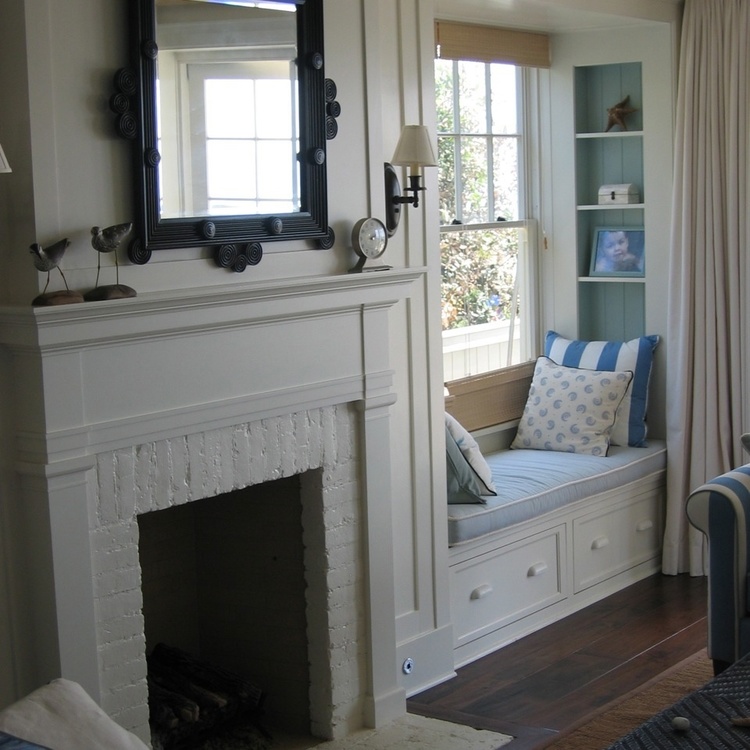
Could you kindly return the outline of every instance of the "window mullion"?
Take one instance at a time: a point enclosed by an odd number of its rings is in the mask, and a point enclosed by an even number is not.
[[[460,84],[459,62],[454,60],[452,65],[453,73],[453,131],[457,134],[454,140],[454,167],[455,213],[454,219],[463,223],[462,180],[461,135],[460,110],[460,98],[459,94]]]
[[[531,124],[532,119],[530,109],[530,102],[527,95],[529,71],[520,67],[517,71],[517,95],[520,99],[517,108],[518,125],[517,130],[521,134],[519,138],[518,157],[518,180],[519,218],[526,219],[529,215],[529,206],[533,204],[531,193],[531,186],[529,178],[526,140],[532,131]]]
[[[485,139],[486,153],[487,183],[486,187],[487,191],[487,199],[488,215],[486,218],[489,222],[496,218],[494,187],[494,153],[493,146],[492,105],[491,72],[490,64],[485,64],[485,131],[487,135]]]

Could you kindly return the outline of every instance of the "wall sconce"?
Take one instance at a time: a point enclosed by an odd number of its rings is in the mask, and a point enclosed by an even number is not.
[[[388,235],[392,236],[396,232],[400,219],[402,203],[419,207],[419,193],[425,189],[422,183],[422,168],[428,166],[438,166],[427,127],[418,125],[408,125],[403,127],[402,132],[391,162],[385,164],[386,224]],[[405,191],[411,195],[401,196],[401,188],[394,165],[409,167],[408,186]]]
[[[12,171],[10,166],[4,153],[1,144],[0,147],[0,173],[9,173]]]

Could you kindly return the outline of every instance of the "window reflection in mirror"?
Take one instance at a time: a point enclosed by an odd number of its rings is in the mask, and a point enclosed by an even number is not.
[[[281,214],[300,211],[300,186],[298,162],[298,90],[295,64],[297,31],[293,4],[222,2],[215,0],[157,0],[157,43],[159,49],[157,95],[158,148],[162,158],[159,166],[160,218]]]

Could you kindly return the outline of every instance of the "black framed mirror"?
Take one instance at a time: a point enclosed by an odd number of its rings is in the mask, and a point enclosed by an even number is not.
[[[155,250],[211,246],[217,265],[239,271],[260,261],[265,241],[312,239],[318,247],[332,247],[334,237],[328,225],[326,158],[326,141],[336,136],[339,111],[335,84],[324,75],[323,0],[275,0],[255,3],[242,0],[131,0],[132,68],[118,71],[111,103],[120,135],[133,141],[136,209],[134,237],[127,251],[132,263],[147,263]]]

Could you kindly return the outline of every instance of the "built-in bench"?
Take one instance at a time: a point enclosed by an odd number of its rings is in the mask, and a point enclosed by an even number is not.
[[[650,439],[648,448],[610,447],[607,457],[534,450],[508,450],[526,400],[533,370],[533,363],[451,383],[445,407],[477,440],[490,467],[498,495],[481,504],[452,504],[448,506],[450,580],[456,666],[460,666],[557,620],[659,570],[666,467],[665,441]]]

